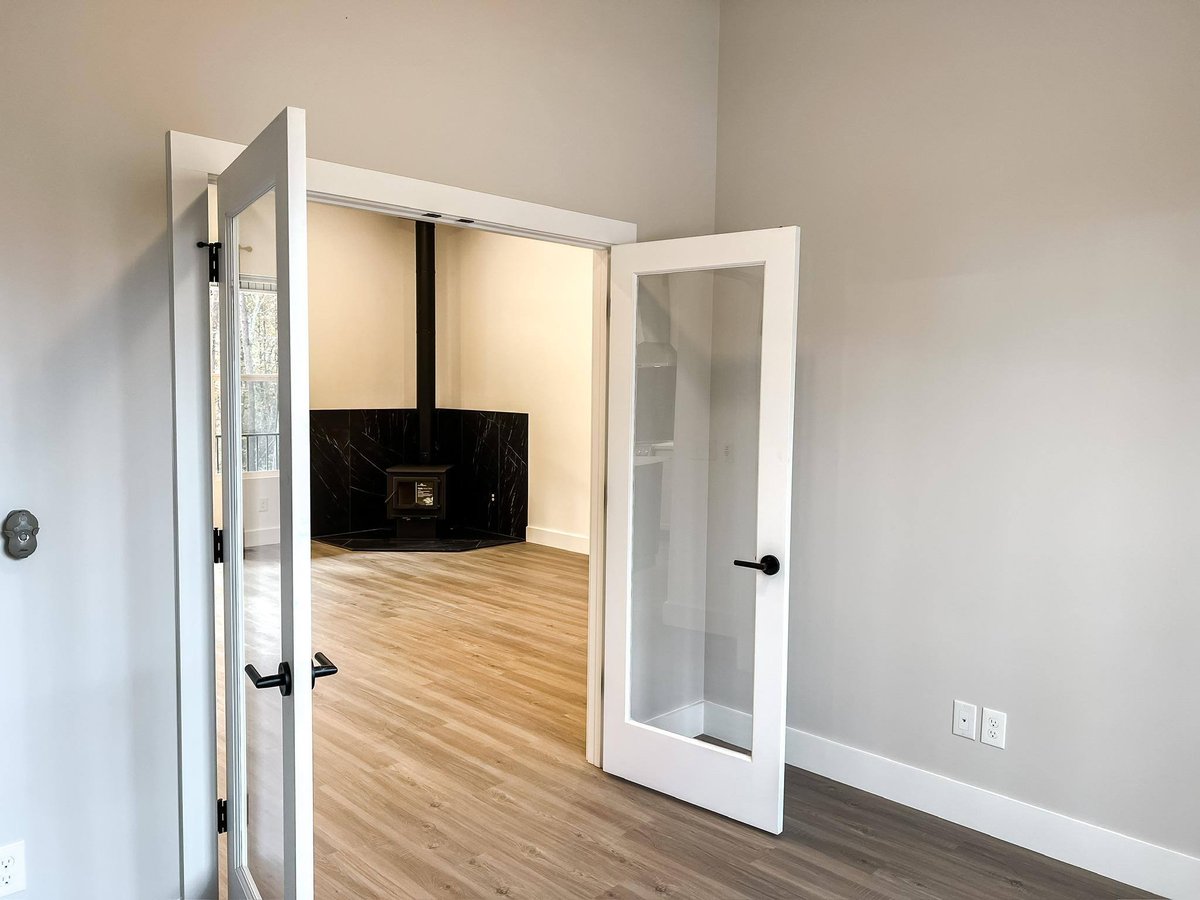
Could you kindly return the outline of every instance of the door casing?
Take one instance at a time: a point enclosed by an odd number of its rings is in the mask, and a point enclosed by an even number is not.
[[[216,896],[218,879],[215,696],[215,655],[212,487],[207,256],[196,244],[209,239],[207,187],[238,155],[245,145],[173,131],[166,136],[170,241],[177,669],[179,784],[180,896]],[[605,502],[607,415],[608,252],[613,245],[636,242],[637,227],[630,223],[311,158],[307,161],[308,199],[418,220],[428,220],[595,249],[593,286],[592,425],[590,504],[586,759],[601,766]]]

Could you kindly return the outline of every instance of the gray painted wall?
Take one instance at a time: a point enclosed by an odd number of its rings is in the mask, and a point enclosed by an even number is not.
[[[1091,0],[980,2],[729,0],[721,7],[717,230],[800,224],[803,229],[794,595],[789,720],[796,727],[1184,852],[1199,853],[1200,718],[1192,714],[1200,671],[1200,514],[1200,3]],[[1008,713],[1008,748],[1002,752],[950,735],[951,703],[957,697]]]
[[[6,661],[0,771],[17,773],[0,802],[0,841],[28,840],[31,900],[77,895],[172,897],[177,890],[169,365],[163,133],[170,128],[247,141],[287,103],[307,108],[311,155],[635,221],[646,238],[706,232],[713,226],[714,174],[720,231],[796,222],[805,228],[791,725],[1188,852],[1200,851],[1195,805],[1200,722],[1185,713],[1200,675],[1197,546],[1200,232],[1200,7],[1190,2],[912,0],[903,4],[725,0],[718,92],[716,3],[619,0],[483,2],[210,3],[202,8],[137,0],[48,4],[11,0],[0,6],[0,171],[5,213],[0,226],[0,512],[26,505],[43,517],[42,550],[21,564],[0,559],[0,657]],[[948,734],[954,696],[1009,712],[1009,750],[997,752]]]
[[[717,13],[716,3],[524,0],[520,4],[421,0],[178,4],[137,0],[48,3],[11,0],[0,5],[0,176],[4,198],[0,232],[0,510],[29,506],[44,522],[39,553],[20,564],[0,557],[0,659],[4,660],[0,729],[0,772],[7,773],[0,805],[0,841],[27,840],[30,900],[71,897],[168,898],[178,894],[170,389],[164,135],[168,128],[247,142],[288,103],[308,109],[310,155],[639,222],[645,238],[711,231],[715,174]]]

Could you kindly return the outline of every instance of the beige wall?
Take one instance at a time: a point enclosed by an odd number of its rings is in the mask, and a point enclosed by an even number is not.
[[[416,402],[414,225],[410,220],[318,203],[309,203],[310,405],[314,409],[414,407]]]
[[[593,250],[440,225],[437,229],[438,403],[441,407],[525,412],[530,414],[529,539],[583,552],[588,547],[590,491],[590,389]],[[415,403],[415,297],[414,226],[411,221],[363,211],[309,203],[310,362],[311,407],[315,409],[414,407]]]
[[[308,219],[310,359],[310,407],[316,409],[411,407],[415,405],[415,338],[414,223],[409,219],[315,202],[307,203]],[[272,208],[259,201],[239,216],[240,270],[247,275],[275,276],[274,240],[275,230]],[[209,191],[211,218],[215,216],[215,188]]]
[[[1200,719],[1188,713],[1200,676],[1197,550],[1200,541],[1200,73],[1200,3],[1174,2],[913,0],[905,3],[730,0],[721,10],[718,230],[798,223],[803,229],[794,606],[789,722],[804,730],[1191,854],[1199,853]],[[989,705],[1008,713],[1008,748],[1002,752],[950,735],[952,699]]]
[[[170,898],[179,896],[172,486],[172,424],[164,133],[172,129],[246,142],[288,104],[307,108],[309,155],[638,222],[643,238],[705,232],[712,226],[716,120],[717,5],[711,0],[522,0],[502,4],[475,0],[344,0],[338,3],[214,0],[202,7],[149,0],[8,0],[0,5],[0,172],[5,212],[0,225],[0,491],[7,508],[30,507],[43,521],[40,550],[20,564],[0,558],[0,657],[7,662],[5,739],[0,742],[0,771],[15,773],[0,804],[0,841],[27,839],[31,900],[94,894],[99,871],[109,897]]]
[[[439,306],[438,311],[438,404],[443,407],[529,412],[530,454],[529,539],[585,552],[589,527],[591,412],[591,322],[593,298],[593,252],[586,249],[466,229],[438,227]]]

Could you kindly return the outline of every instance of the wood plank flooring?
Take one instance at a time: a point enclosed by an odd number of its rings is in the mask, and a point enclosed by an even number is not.
[[[318,683],[314,698],[316,797],[316,885],[318,898],[411,897],[618,898],[956,898],[1131,898],[1149,895],[799,770],[788,769],[785,833],[773,837],[607,775],[583,760],[587,559],[527,543],[467,553],[441,554],[354,553],[313,545],[314,646],[336,661],[341,673]]]

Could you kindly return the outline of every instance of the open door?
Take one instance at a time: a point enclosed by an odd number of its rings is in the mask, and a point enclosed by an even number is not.
[[[219,379],[221,388],[221,469],[223,476],[226,752],[228,789],[228,882],[231,897],[306,900],[313,896],[313,823],[311,618],[310,607],[307,248],[305,114],[288,107],[236,159],[217,179],[221,242]],[[249,477],[278,475],[278,542],[247,531],[243,487]]]
[[[799,230],[785,228],[617,246],[611,255],[607,568],[606,573],[603,762],[605,771],[771,832],[782,831]]]

